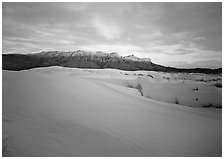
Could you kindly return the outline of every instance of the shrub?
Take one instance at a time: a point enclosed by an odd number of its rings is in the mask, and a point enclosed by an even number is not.
[[[175,104],[179,104],[179,102],[177,98],[175,98],[174,102]]]
[[[192,89],[195,91],[198,91],[199,90],[197,86],[196,88]]]
[[[142,86],[142,85],[138,83],[136,88],[136,90],[137,88],[143,97]]]
[[[213,108],[211,107],[218,108],[222,108],[222,105],[214,105],[211,103],[210,103],[206,105],[201,106],[204,108]]]
[[[127,87],[131,88],[135,88],[134,87],[132,84],[128,83]]]
[[[127,86],[127,87],[137,89],[141,94],[143,96],[142,86],[139,82],[137,85],[130,84],[130,82]]]
[[[214,85],[219,88],[222,88],[222,83],[215,83]]]
[[[146,76],[153,78],[153,76],[149,74]]]

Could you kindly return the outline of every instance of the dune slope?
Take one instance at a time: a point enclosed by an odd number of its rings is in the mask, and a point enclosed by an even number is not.
[[[3,156],[221,156],[222,146],[222,118],[220,109],[201,109],[166,103],[156,101],[143,97],[136,91],[120,85],[117,85],[106,80],[109,76],[105,75],[95,80],[88,78],[88,71],[80,69],[71,69],[55,67],[49,67],[17,72],[11,71],[3,71],[3,147]],[[111,74],[111,70],[107,70],[107,71]]]

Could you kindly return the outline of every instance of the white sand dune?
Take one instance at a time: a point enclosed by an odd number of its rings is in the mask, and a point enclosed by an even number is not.
[[[135,76],[124,75],[125,71],[115,70],[110,69],[100,70],[77,69],[54,67],[49,67],[17,72],[13,71],[3,71],[3,140],[4,152],[3,156],[221,156],[222,148],[222,114],[221,109],[209,108],[194,108],[181,105],[165,103],[140,96],[138,91],[126,87],[125,84],[136,80]],[[153,82],[156,83],[156,79],[149,79],[141,78],[144,93],[149,92],[147,86],[153,87]],[[146,80],[154,80],[150,85]],[[154,89],[156,95],[156,89],[156,85]]]

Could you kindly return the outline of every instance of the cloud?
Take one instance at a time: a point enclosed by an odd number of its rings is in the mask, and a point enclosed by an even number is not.
[[[177,55],[184,55],[189,54],[194,52],[194,50],[190,49],[186,49],[186,46],[183,44],[177,44],[173,45],[163,45],[153,46],[146,49],[150,52],[155,52],[161,54],[172,55],[170,56]]]
[[[76,2],[78,3],[62,3],[62,6],[66,8],[65,9],[71,10],[75,12],[86,11],[88,9],[89,3],[82,3]]]
[[[137,35],[137,39],[138,38],[142,40],[148,40],[160,38],[164,35],[161,33],[161,31],[154,29],[150,30],[152,29],[148,30],[146,31],[148,32],[142,32],[141,34]]]
[[[182,39],[187,37],[189,34],[189,32],[185,31],[181,32],[179,32],[173,33],[173,36],[178,39]]]
[[[222,66],[222,62],[217,60],[208,60],[204,61],[200,61],[192,62],[188,61],[182,62],[175,61],[171,62],[172,64],[172,66],[180,68],[211,68],[215,69],[223,67]]]
[[[148,26],[137,24],[135,24],[134,27],[138,29],[146,29],[147,27]]]
[[[204,37],[195,37],[194,40],[208,40]]]
[[[216,68],[221,67],[222,60],[220,57],[222,54],[222,52],[215,51],[211,50],[204,50],[200,48],[197,48],[197,45],[195,45],[191,43],[192,44],[187,44],[185,45],[183,44],[168,46],[167,45],[161,46],[152,47],[151,49],[147,48],[147,52],[148,56],[152,59],[152,62],[168,66],[179,67],[188,67],[186,68],[199,67]]]
[[[3,2],[2,25],[2,44],[3,52],[27,53],[37,52],[40,50],[75,50],[80,49],[94,51],[101,50],[107,52],[115,51],[122,55],[133,54],[140,57],[148,57],[158,64],[172,66],[173,62],[182,62],[187,61],[190,63],[198,61],[222,61],[222,7],[222,3],[146,3],[148,2],[140,3],[12,3]],[[209,66],[208,62],[206,64],[200,63]]]
[[[121,31],[120,27],[116,24],[111,22],[109,22],[97,16],[93,18],[93,25],[99,34],[108,40],[118,39],[120,37]]]

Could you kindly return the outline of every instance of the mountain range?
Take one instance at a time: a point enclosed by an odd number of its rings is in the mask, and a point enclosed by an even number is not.
[[[120,56],[117,52],[107,53],[100,51],[95,52],[91,52],[80,50],[75,51],[43,51],[39,53],[31,54],[2,54],[2,69],[5,70],[15,70],[13,71],[25,70],[38,67],[59,66],[65,67],[78,68],[89,68],[98,69],[111,68],[125,70],[133,71],[138,70],[157,71],[168,72],[177,72],[196,73],[200,73],[213,74],[222,73],[222,68],[215,69],[203,68],[197,68],[185,69],[172,67],[168,67],[156,64],[152,62],[150,58],[139,58],[133,55],[125,56]]]

